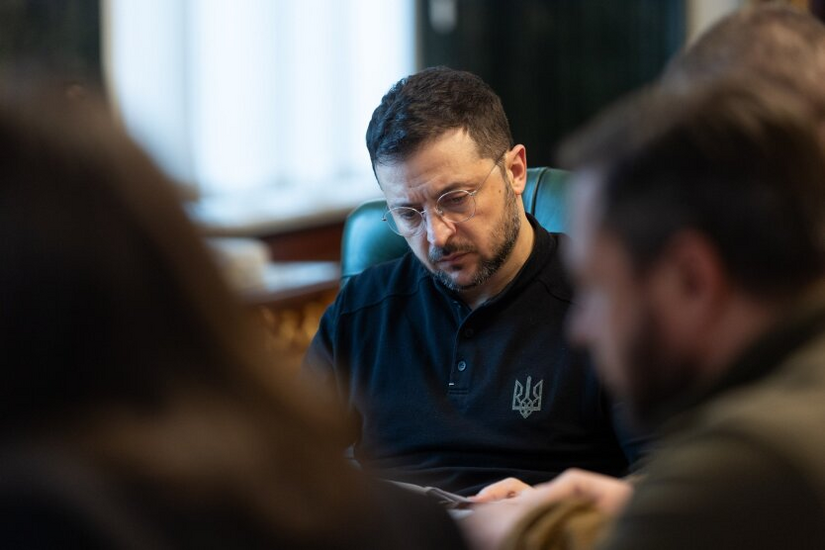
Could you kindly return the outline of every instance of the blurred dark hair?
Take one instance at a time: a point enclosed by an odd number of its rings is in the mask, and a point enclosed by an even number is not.
[[[754,293],[785,293],[822,275],[825,258],[825,161],[808,105],[795,95],[758,80],[723,81],[682,94],[660,88],[649,88],[617,104],[565,144],[561,154],[564,164],[579,170],[592,170],[600,182],[604,227],[622,239],[640,270],[654,261],[675,233],[686,228],[701,232],[717,247],[721,258],[733,279]]]
[[[480,77],[468,72],[455,70],[445,67],[431,67],[402,79],[385,94],[380,104],[374,111],[366,132],[366,142],[373,168],[378,164],[402,161],[418,150],[422,145],[436,139],[449,130],[464,129],[474,141],[480,157],[496,159],[504,151],[512,147],[513,141],[508,122],[499,97]]]
[[[809,14],[787,6],[769,5],[738,10],[718,22],[671,60],[662,76],[664,86],[682,89],[704,84],[715,79],[739,76],[759,77],[798,93],[811,104],[818,119],[825,121],[825,25]]]
[[[23,441],[49,440],[85,457],[133,483],[178,500],[217,503],[249,510],[288,541],[290,532],[317,537],[358,498],[339,454],[347,438],[319,399],[312,399],[265,353],[260,333],[225,285],[195,229],[187,219],[170,182],[88,93],[80,100],[49,92],[32,93],[28,86],[25,101],[19,93],[0,93],[0,347],[3,351],[3,382],[0,386],[0,440],[7,449]]]

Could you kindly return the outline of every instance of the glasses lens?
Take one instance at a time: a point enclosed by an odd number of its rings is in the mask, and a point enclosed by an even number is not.
[[[423,219],[420,213],[415,209],[404,207],[397,207],[399,208],[390,209],[384,217],[392,231],[402,236],[409,236],[417,234],[423,225]]]
[[[440,197],[436,205],[441,216],[446,220],[456,223],[464,222],[473,217],[475,212],[476,204],[473,194],[467,191],[461,190],[456,190],[445,194]]]

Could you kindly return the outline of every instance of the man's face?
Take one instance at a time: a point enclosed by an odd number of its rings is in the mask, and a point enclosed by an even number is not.
[[[520,202],[493,159],[479,157],[474,141],[464,131],[454,130],[427,144],[404,161],[390,164],[377,164],[376,174],[390,209],[403,206],[426,211],[423,232],[405,239],[420,261],[448,288],[458,291],[482,288],[510,257],[520,231]],[[467,221],[456,223],[442,219],[435,211],[436,201],[445,193],[455,190],[477,191],[475,215]]]
[[[635,268],[624,244],[615,236],[605,231],[600,225],[601,216],[598,180],[595,175],[585,173],[577,177],[573,187],[571,207],[571,241],[565,259],[576,285],[576,302],[568,322],[572,342],[589,347],[602,379],[615,394],[626,403],[635,420],[643,422],[669,401],[690,388],[696,377],[696,368],[673,335],[671,319],[676,298],[672,295],[666,269],[654,265],[641,273]]]

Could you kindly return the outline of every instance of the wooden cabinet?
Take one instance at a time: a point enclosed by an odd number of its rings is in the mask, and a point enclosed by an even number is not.
[[[269,344],[277,353],[286,368],[297,369],[317,328],[322,314],[335,298],[338,290],[340,271],[340,250],[343,221],[327,225],[258,237],[269,246],[272,262],[265,268],[263,289],[245,292],[245,300],[256,312],[267,328],[270,338]]]

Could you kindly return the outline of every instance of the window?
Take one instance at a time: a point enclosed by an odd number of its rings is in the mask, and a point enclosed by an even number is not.
[[[369,117],[385,91],[398,79],[414,71],[414,0],[108,0],[104,5],[106,69],[112,96],[130,132],[175,179],[195,187],[202,197],[193,212],[213,225],[256,227],[260,225],[309,223],[328,212],[345,211],[364,199],[379,195],[363,140]]]

